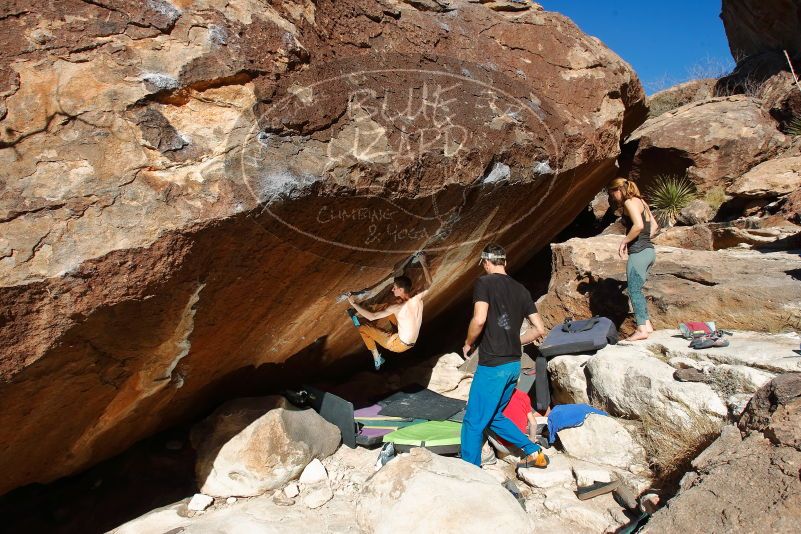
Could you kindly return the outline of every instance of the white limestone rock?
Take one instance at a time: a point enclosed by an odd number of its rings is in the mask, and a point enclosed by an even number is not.
[[[484,534],[495,531],[510,534],[529,534],[534,528],[524,510],[513,496],[490,475],[460,459],[438,456],[422,448],[413,448],[409,454],[402,454],[373,475],[363,490],[357,505],[357,523],[361,530],[375,534],[387,534],[408,531],[410,527],[409,518],[414,518],[414,533],[419,534],[440,534],[446,532],[459,532],[463,534]]]
[[[644,450],[632,437],[626,428],[614,418],[598,414],[589,414],[581,426],[563,429],[558,432],[559,439],[566,453],[571,456],[585,461],[627,469],[634,465],[643,465],[647,463]]]
[[[562,404],[589,403],[587,388],[587,382],[584,370],[587,362],[592,357],[587,355],[568,355],[555,357],[548,362],[548,370],[552,391],[552,399],[555,404]]]
[[[317,484],[328,480],[328,473],[320,460],[315,458],[305,467],[299,478],[299,483],[309,485]]]
[[[214,502],[214,498],[210,496],[200,493],[198,493],[193,495],[188,504],[187,507],[190,511],[203,511],[207,509]]]

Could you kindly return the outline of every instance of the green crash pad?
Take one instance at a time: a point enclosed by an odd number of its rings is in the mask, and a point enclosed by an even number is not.
[[[359,423],[361,428],[391,429],[394,430],[426,422],[424,419],[417,419],[411,420],[398,418],[392,419],[383,418],[379,419],[355,417],[356,423]]]
[[[438,454],[457,454],[460,450],[460,441],[462,424],[454,421],[428,421],[396,430],[384,436],[383,441],[393,443],[397,451],[404,452],[414,447],[424,447]]]

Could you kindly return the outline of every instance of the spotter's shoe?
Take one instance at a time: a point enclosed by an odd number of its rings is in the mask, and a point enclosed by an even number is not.
[[[516,465],[517,469],[529,468],[533,468],[544,469],[548,467],[549,463],[549,458],[541,450],[537,452],[527,456],[524,460]]]

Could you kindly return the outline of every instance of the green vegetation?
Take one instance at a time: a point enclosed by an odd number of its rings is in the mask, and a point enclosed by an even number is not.
[[[670,111],[688,103],[687,99],[681,97],[683,95],[675,94],[665,94],[667,95],[662,95],[649,101],[649,109],[648,118],[655,118],[666,112]]]
[[[786,133],[792,136],[797,136],[801,135],[801,116],[792,118],[786,126]]]
[[[721,186],[714,186],[706,192],[703,199],[712,209],[713,213],[716,213],[720,207],[727,199],[725,189]]]
[[[667,227],[674,225],[680,211],[696,197],[695,187],[687,178],[674,175],[661,175],[656,177],[656,181],[649,191],[647,195],[660,226]]]

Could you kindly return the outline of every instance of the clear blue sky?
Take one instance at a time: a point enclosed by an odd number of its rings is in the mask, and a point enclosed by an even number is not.
[[[631,65],[639,76],[648,94],[686,80],[702,77],[719,76],[735,67],[720,16],[722,0],[535,0],[549,11],[556,11],[572,19],[584,32],[597,37]]]

